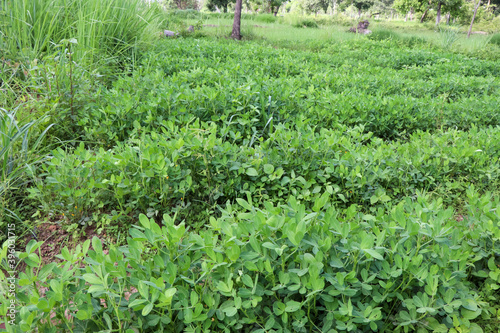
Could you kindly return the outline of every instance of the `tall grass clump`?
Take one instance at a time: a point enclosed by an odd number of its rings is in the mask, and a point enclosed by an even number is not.
[[[381,30],[376,30],[371,33],[368,37],[370,39],[377,41],[386,40],[390,39],[391,40],[398,40],[400,39],[400,35],[390,30],[384,29],[379,29]]]
[[[92,65],[110,57],[129,56],[138,48],[153,41],[158,35],[163,19],[159,7],[155,5],[147,5],[141,0],[5,0],[3,4],[0,20],[2,31],[0,35],[0,47],[4,52],[4,58],[24,62],[34,59],[41,59],[53,50],[53,46],[65,39],[77,39],[78,47],[74,49],[73,60],[83,65]]]
[[[500,33],[496,33],[498,34],[494,34],[491,38],[490,37],[489,44],[496,45],[500,47]]]
[[[278,19],[278,18],[271,14],[260,14],[255,16],[254,20],[258,22],[269,23],[275,23]]]
[[[449,26],[444,26],[444,25],[439,27],[439,31],[441,38],[442,47],[445,49],[449,49],[450,48],[459,40],[460,36],[460,32],[459,27]]]
[[[41,144],[47,132],[53,125],[49,125],[40,133],[39,129],[48,118],[44,116],[28,122],[20,123],[16,118],[17,109],[13,111],[8,111],[4,109],[0,108],[0,229],[5,231],[6,216],[14,214],[11,210],[16,206],[14,202],[17,198],[15,192],[26,185],[27,179],[26,174],[36,162],[43,160],[43,156],[40,153]],[[0,240],[4,240],[4,235],[0,234]]]
[[[302,19],[292,24],[293,27],[300,28],[317,28],[319,27],[317,23],[312,19]]]

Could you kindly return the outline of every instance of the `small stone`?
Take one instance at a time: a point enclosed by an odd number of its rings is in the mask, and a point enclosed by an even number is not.
[[[178,34],[172,31],[168,30],[164,30],[164,36],[167,37],[174,37],[178,35]]]
[[[368,29],[369,23],[370,25],[369,21],[365,20],[364,21],[360,21],[357,26],[358,27],[351,27],[349,30],[349,32],[357,33],[362,34],[369,34],[373,31],[369,30]]]

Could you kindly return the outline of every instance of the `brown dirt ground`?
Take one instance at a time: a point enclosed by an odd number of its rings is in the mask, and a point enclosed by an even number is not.
[[[55,256],[60,254],[62,249],[66,246],[71,251],[77,244],[81,244],[88,239],[92,239],[95,235],[102,241],[107,239],[105,232],[98,236],[96,229],[96,225],[88,226],[81,232],[80,232],[78,237],[75,237],[73,232],[67,232],[57,222],[46,222],[39,225],[35,231],[36,239],[34,235],[30,233],[25,238],[23,243],[26,244],[33,239],[40,241],[44,242],[37,253],[41,258],[43,266],[52,262],[60,262],[63,261]]]

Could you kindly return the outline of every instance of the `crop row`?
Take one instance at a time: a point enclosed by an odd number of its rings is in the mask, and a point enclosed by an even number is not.
[[[390,203],[375,214],[363,214],[354,205],[343,211],[330,205],[326,196],[317,197],[311,211],[293,197],[282,206],[267,201],[263,210],[243,199],[224,207],[220,218],[212,218],[204,231],[186,233],[188,226],[165,213],[161,226],[144,215],[139,216],[140,225],[131,228],[127,246],[118,247],[111,244],[105,253],[99,239],[88,240],[73,251],[62,249],[62,263],[53,262],[41,268],[37,250],[42,243],[33,240],[19,256],[28,265],[19,275],[18,297],[21,307],[17,328],[21,330],[58,331],[77,329],[82,332],[109,330],[153,332],[166,331],[219,332],[347,332],[395,331],[445,332],[451,329],[482,333],[481,326],[476,321],[487,322],[495,317],[495,295],[500,279],[498,262],[500,233],[499,200],[488,195],[481,196],[471,187],[467,192],[467,209],[464,220],[456,220],[453,210],[425,196],[413,200],[408,198],[397,204]],[[9,302],[1,293],[0,314],[6,315]],[[3,248],[0,259],[7,258],[7,247]]]
[[[340,207],[356,204],[366,208],[408,196],[413,197],[423,192],[430,192],[441,197],[448,204],[462,205],[461,198],[471,183],[480,191],[497,191],[500,185],[500,128],[478,129],[474,127],[468,132],[450,131],[439,134],[420,132],[411,135],[407,142],[385,142],[359,127],[316,131],[305,125],[278,125],[269,130],[267,139],[257,136],[240,144],[230,143],[241,140],[241,134],[230,127],[222,127],[197,122],[181,128],[172,122],[163,121],[163,131],[140,134],[144,130],[137,121],[130,139],[110,150],[88,150],[82,145],[73,152],[66,152],[61,149],[54,151],[52,159],[42,167],[36,187],[30,188],[31,198],[46,206],[45,212],[55,210],[66,215],[72,223],[91,218],[91,213],[100,211],[119,219],[131,212],[148,211],[162,213],[173,209],[192,214],[250,195],[258,206],[265,201],[283,203],[292,195],[309,206],[326,191],[331,195],[330,201]],[[197,218],[190,216],[189,220],[196,224]]]
[[[79,119],[79,124],[88,140],[96,141],[108,146],[126,139],[134,121],[153,129],[158,128],[164,119],[176,119],[180,124],[194,117],[204,121],[213,121],[221,127],[236,122],[242,125],[238,129],[244,137],[253,136],[256,129],[262,131],[272,116],[274,122],[294,122],[299,115],[307,117],[312,125],[333,128],[340,124],[351,126],[362,125],[379,137],[386,139],[404,138],[418,130],[435,130],[441,128],[468,130],[473,123],[480,127],[500,124],[500,115],[498,111],[500,83],[496,74],[500,69],[497,64],[454,56],[439,58],[421,64],[415,59],[404,68],[390,69],[375,65],[383,59],[374,55],[375,60],[350,59],[347,51],[341,50],[333,54],[313,54],[270,49],[257,45],[234,47],[219,42],[220,50],[201,41],[179,40],[166,44],[163,53],[155,53],[143,60],[143,65],[132,76],[119,79],[111,89],[102,91],[96,98],[99,102],[88,106]],[[408,58],[410,51],[388,54],[385,49],[385,56],[396,64]],[[186,49],[193,50],[181,58],[178,53]],[[416,58],[429,56],[424,52],[418,51]],[[468,76],[463,73],[469,71],[476,71]]]

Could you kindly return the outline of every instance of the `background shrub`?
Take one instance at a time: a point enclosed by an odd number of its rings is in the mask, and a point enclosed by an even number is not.
[[[258,14],[260,15],[255,15],[255,16],[254,20],[258,22],[271,23],[275,23],[278,19],[279,18],[271,14]]]
[[[376,41],[389,40],[398,40],[401,38],[398,34],[391,30],[383,29],[377,29],[372,32],[372,33],[368,35],[368,38]]]
[[[301,19],[299,20],[293,24],[293,27],[300,28],[317,28],[319,27],[317,23],[312,19]]]
[[[489,41],[489,43],[495,45],[500,46],[500,33],[499,33],[492,35]]]

